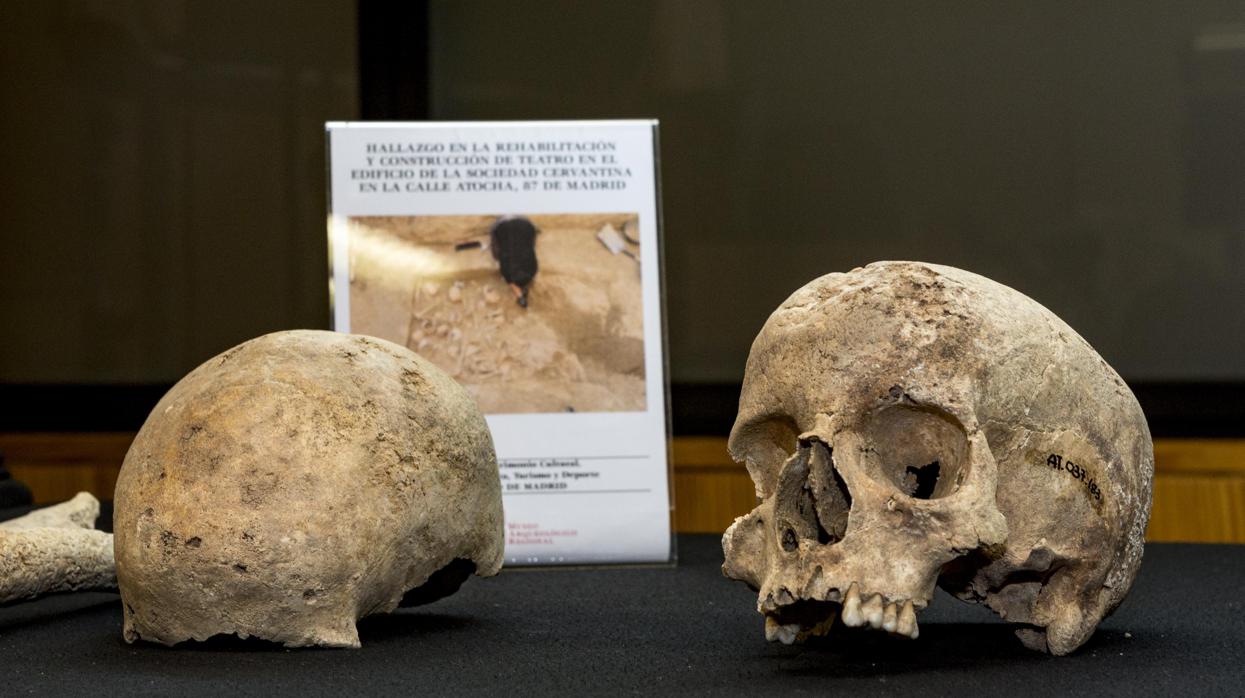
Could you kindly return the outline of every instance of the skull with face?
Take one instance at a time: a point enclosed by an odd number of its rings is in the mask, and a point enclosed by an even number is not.
[[[914,638],[919,632],[915,614],[929,603],[936,583],[963,600],[984,603],[1006,620],[1020,624],[1017,634],[1027,647],[1062,655],[1077,649],[1125,597],[1140,563],[1151,495],[1153,448],[1144,415],[1126,384],[1084,340],[1048,310],[1019,292],[963,270],[923,263],[879,262],[865,268],[820,277],[796,292],[773,313],[751,347],[737,419],[728,442],[733,459],[746,463],[761,503],[724,533],[725,574],[757,588],[768,639],[789,643],[824,633],[839,617],[845,626],[867,626]]]

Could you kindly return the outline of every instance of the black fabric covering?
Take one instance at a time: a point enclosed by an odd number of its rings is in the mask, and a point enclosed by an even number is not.
[[[528,219],[520,217],[502,219],[494,225],[490,232],[490,247],[494,256],[498,260],[501,273],[506,282],[525,288],[531,283],[538,270],[538,264],[535,250],[536,228]]]
[[[802,647],[765,643],[753,592],[720,576],[721,554],[717,536],[680,536],[681,561],[677,567],[514,570],[489,579],[471,578],[454,597],[361,622],[362,650],[290,650],[267,643],[224,638],[170,648],[122,641],[120,604],[114,594],[85,594],[61,596],[0,609],[0,696],[54,692],[60,695],[314,695],[439,694],[726,693],[771,694],[811,692],[847,695],[1241,695],[1245,690],[1245,635],[1241,599],[1245,546],[1150,545],[1137,585],[1117,615],[1107,620],[1088,644],[1072,656],[1057,658],[1028,651],[987,611],[941,595],[919,618],[922,636],[914,642],[854,630]]]

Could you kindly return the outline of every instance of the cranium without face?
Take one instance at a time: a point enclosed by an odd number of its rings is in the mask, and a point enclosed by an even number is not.
[[[827,631],[838,617],[845,626],[868,626],[915,638],[919,632],[915,614],[929,603],[936,583],[963,600],[984,603],[1018,628],[1025,646],[1061,655],[1078,648],[1125,597],[1140,563],[1150,503],[1154,451],[1144,416],[1126,384],[1081,337],[1041,305],[1011,289],[963,270],[922,263],[879,262],[862,269],[823,276],[797,291],[774,312],[751,347],[737,419],[728,444],[733,458],[746,463],[761,504],[736,522],[724,533],[725,573],[757,589],[768,638],[789,643]]]
[[[156,406],[126,456],[115,491],[116,574],[124,609],[124,636],[129,643],[141,639],[170,645],[225,634],[259,638],[294,646],[359,647],[356,619],[452,594],[470,574],[495,575],[503,561],[503,517],[498,470],[488,426],[468,393],[439,369],[403,347],[371,337],[314,331],[286,331],[258,337],[214,357],[183,378]]]

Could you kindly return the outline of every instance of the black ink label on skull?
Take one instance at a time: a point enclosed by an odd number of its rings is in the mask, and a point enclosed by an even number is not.
[[[1045,496],[1060,501],[1059,506],[1072,506],[1080,498],[1100,516],[1106,516],[1107,499],[1112,490],[1110,481],[1111,469],[1110,462],[1095,445],[1071,429],[1043,434],[1033,439],[1023,456],[1029,486],[1046,490]]]
[[[1064,473],[1082,483],[1091,497],[1099,503],[1102,499],[1101,489],[1096,480],[1090,473],[1088,468],[1061,454],[1055,453],[1050,453],[1045,460],[1045,466]]]

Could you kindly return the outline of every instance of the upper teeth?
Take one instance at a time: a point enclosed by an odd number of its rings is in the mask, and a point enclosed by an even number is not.
[[[775,641],[779,641],[786,645],[792,645],[797,638],[800,629],[798,625],[794,624],[781,625],[774,616],[767,615],[765,631],[767,640],[771,642]]]
[[[895,632],[897,625],[897,604],[891,603],[886,606],[882,622],[882,628],[888,632]]]
[[[898,617],[896,631],[896,633],[907,636],[913,639],[917,638],[919,634],[919,628],[917,622],[913,603],[909,600],[905,604]]]
[[[862,594],[858,584],[852,583],[843,598],[840,616],[844,625],[851,627],[865,627],[879,628],[891,633],[916,640],[919,634],[914,603],[910,600],[898,600],[888,603],[881,594]],[[795,600],[787,590],[781,589],[776,598],[772,594],[766,607],[766,638],[770,641],[777,641],[788,644],[804,640],[811,636],[824,634],[830,627],[833,616],[814,626],[806,627],[798,623],[781,622],[775,610]]]
[[[866,595],[863,600],[858,584],[852,583],[845,596],[841,616],[844,625],[851,627],[862,627],[867,624],[873,628],[881,628],[889,632],[915,639],[920,635],[912,600],[886,603],[880,594]]]
[[[882,599],[881,595],[874,595],[862,604],[861,611],[867,621],[872,628],[876,629],[881,627],[883,618],[884,611]]]

